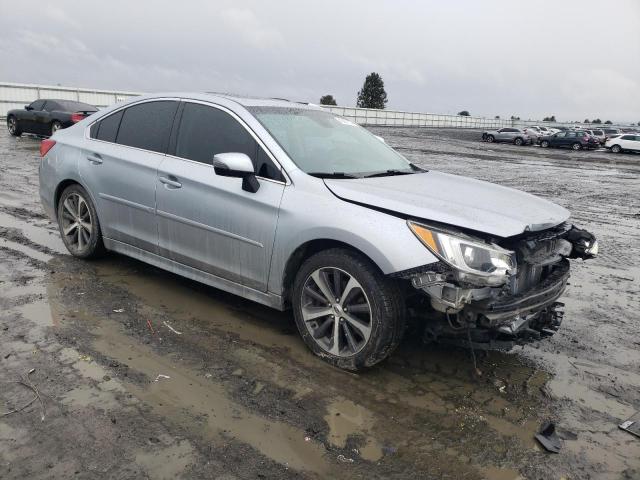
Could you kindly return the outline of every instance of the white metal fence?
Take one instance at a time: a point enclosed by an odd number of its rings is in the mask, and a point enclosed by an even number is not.
[[[466,116],[370,109],[336,106],[323,106],[328,110],[361,125],[372,126],[435,127],[481,129],[492,129],[506,127],[523,127],[530,125],[543,124],[549,126],[575,126],[576,124],[555,122],[551,123],[532,120],[495,119],[478,117]],[[83,102],[100,107],[105,107],[140,94],[135,92],[100,90],[70,87],[0,82],[0,117],[6,117],[7,112],[12,109],[22,108],[27,104],[39,98],[50,98],[74,100]]]
[[[37,99],[44,98],[50,98],[72,100],[78,101],[101,107],[105,107],[139,94],[134,92],[100,90],[83,88],[74,88],[68,87],[12,83],[4,82],[0,82],[0,117],[5,117],[8,111],[12,109],[20,109]]]

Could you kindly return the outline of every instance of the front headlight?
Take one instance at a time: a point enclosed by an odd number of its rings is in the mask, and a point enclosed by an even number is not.
[[[460,280],[472,281],[477,279],[488,285],[500,285],[506,282],[508,276],[516,271],[516,262],[514,252],[502,248],[494,244],[489,244],[468,237],[449,234],[414,222],[409,221],[408,226],[423,244],[433,253],[443,261],[462,273]]]

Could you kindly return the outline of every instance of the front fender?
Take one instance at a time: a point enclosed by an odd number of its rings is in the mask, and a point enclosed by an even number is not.
[[[384,274],[390,274],[439,261],[414,235],[407,226],[405,219],[342,200],[336,197],[323,184],[317,189],[307,188],[303,189],[290,185],[285,189],[281,205],[269,277],[269,291],[279,295],[284,291],[285,269],[290,258],[299,247],[309,242],[317,240],[331,240],[346,244],[370,258]]]

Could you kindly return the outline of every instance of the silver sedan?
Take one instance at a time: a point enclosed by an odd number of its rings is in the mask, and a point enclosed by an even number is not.
[[[473,179],[429,171],[411,163],[366,129],[317,107],[282,101],[187,93],[139,97],[101,111],[41,143],[40,194],[44,209],[57,224],[66,247],[76,257],[91,259],[111,250],[280,310],[291,309],[303,340],[314,353],[338,367],[355,370],[373,365],[387,357],[400,342],[409,316],[421,322],[428,340],[503,348],[541,338],[557,330],[562,314],[558,301],[569,277],[569,258],[589,258],[598,251],[594,236],[569,224],[569,212],[558,205],[525,193]]]

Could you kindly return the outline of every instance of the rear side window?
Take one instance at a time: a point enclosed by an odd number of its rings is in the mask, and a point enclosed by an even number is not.
[[[212,164],[214,154],[235,152],[247,154],[253,162],[256,175],[280,181],[284,181],[282,174],[248,131],[234,118],[222,110],[204,105],[192,103],[185,103],[176,142],[175,152],[176,156],[204,163]]]
[[[49,100],[47,100],[45,104],[43,109],[48,112],[51,112],[56,110],[60,110],[60,105],[57,103],[53,101]]]
[[[113,114],[94,124],[91,128],[91,137],[100,140],[108,142],[115,142],[120,124],[124,111],[120,111]]]
[[[635,136],[631,135],[624,135],[620,137],[620,139],[625,140],[634,140],[635,138]]]
[[[162,153],[166,151],[167,146],[175,113],[179,102],[171,101],[153,101],[132,106],[124,110],[117,134],[116,143],[124,145]],[[102,125],[98,134],[100,138]]]

